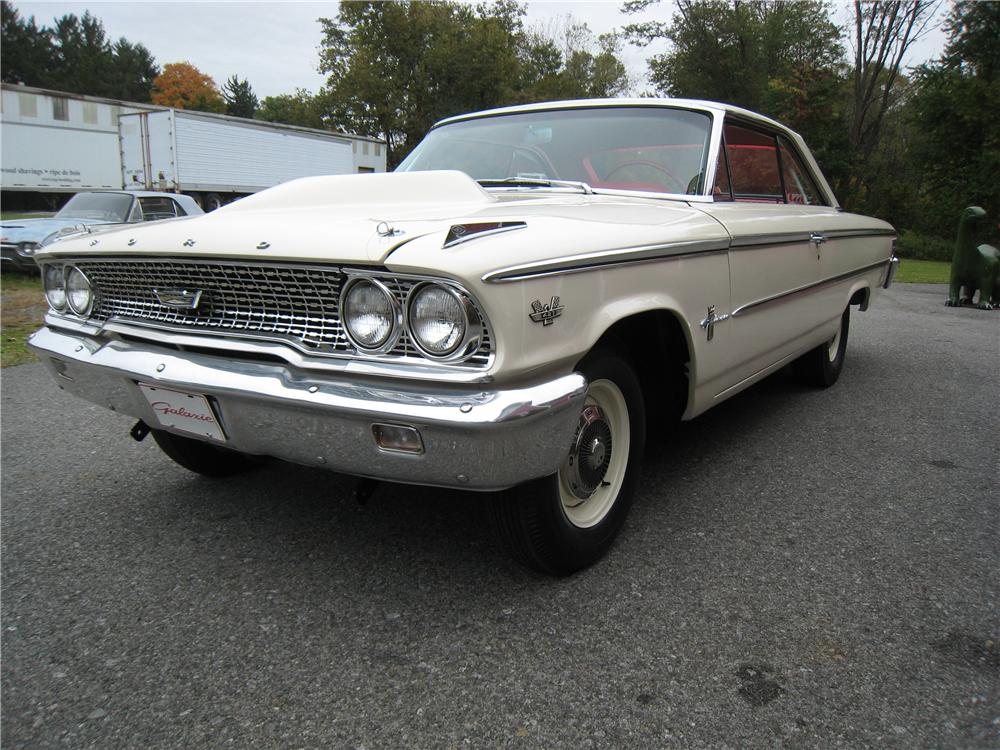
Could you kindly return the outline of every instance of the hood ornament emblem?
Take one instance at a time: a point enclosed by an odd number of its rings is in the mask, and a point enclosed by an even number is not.
[[[192,247],[196,244],[194,239],[188,239],[187,240],[183,242],[183,246],[186,247]]]
[[[376,227],[377,234],[382,237],[392,237],[404,234],[403,230],[394,229],[388,221],[380,221]]]
[[[554,295],[548,304],[544,304],[536,299],[531,304],[532,312],[528,314],[532,321],[537,323],[541,322],[544,326],[548,326],[552,324],[555,318],[560,316],[565,308],[560,302],[560,297]]]

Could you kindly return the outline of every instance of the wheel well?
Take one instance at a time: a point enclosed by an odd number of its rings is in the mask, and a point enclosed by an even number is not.
[[[641,385],[647,408],[648,425],[653,418],[678,420],[687,408],[689,347],[680,320],[669,310],[650,310],[619,320],[604,332],[592,349],[610,348],[619,350],[632,362]]]
[[[858,305],[861,312],[862,311],[866,311],[869,306],[871,291],[869,287],[863,287],[856,290],[849,301],[849,305]]]

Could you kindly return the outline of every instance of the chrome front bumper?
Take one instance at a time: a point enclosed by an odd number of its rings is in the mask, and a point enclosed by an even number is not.
[[[484,390],[479,386],[440,384],[379,385],[374,379],[354,383],[339,376],[312,373],[283,364],[232,360],[222,356],[177,351],[148,344],[96,338],[46,327],[32,335],[28,342],[62,389],[102,406],[141,419],[154,428],[160,423],[136,384],[142,382],[206,396],[214,407],[230,448],[356,475],[402,482],[480,490],[501,489],[556,472],[563,460],[576,429],[587,386],[585,378],[576,373],[524,388]],[[411,426],[420,431],[424,450],[418,454],[382,450],[376,445],[371,426],[376,423]]]

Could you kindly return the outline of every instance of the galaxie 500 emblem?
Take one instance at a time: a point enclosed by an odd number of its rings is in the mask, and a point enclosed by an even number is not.
[[[170,289],[153,289],[154,293],[160,303],[165,306],[177,309],[196,309],[201,301],[202,290]]]
[[[532,321],[536,322],[540,322],[545,326],[552,324],[553,320],[561,315],[564,309],[558,296],[553,296],[548,304],[543,304],[537,299],[531,303],[532,311],[529,315]]]

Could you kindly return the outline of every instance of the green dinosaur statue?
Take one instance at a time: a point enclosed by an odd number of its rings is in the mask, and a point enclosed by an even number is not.
[[[956,245],[951,267],[949,294],[946,306],[959,306],[964,303],[971,303],[978,288],[979,294],[978,308],[988,310],[1000,305],[1000,251],[995,247],[984,244],[974,247],[973,239],[976,226],[986,218],[986,212],[978,206],[970,206],[963,210],[959,223]]]

